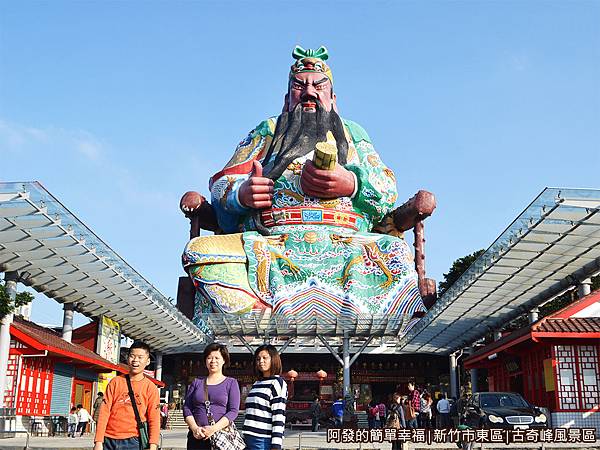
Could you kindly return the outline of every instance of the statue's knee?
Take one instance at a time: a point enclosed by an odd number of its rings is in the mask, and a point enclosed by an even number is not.
[[[222,312],[229,313],[242,313],[249,312],[255,305],[258,300],[249,285],[247,275],[245,264],[229,263],[222,263],[218,264],[213,264],[193,265],[188,270],[191,277],[197,289],[201,290],[204,295],[210,299],[213,307]]]

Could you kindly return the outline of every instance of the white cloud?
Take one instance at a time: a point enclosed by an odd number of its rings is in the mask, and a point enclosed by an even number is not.
[[[529,71],[532,68],[533,62],[530,54],[526,50],[513,49],[513,50],[504,52],[502,61],[502,65],[510,71],[519,72]]]
[[[35,154],[45,149],[41,145],[59,147],[67,151],[77,153],[92,161],[98,161],[104,152],[105,147],[99,139],[90,132],[83,130],[71,130],[49,126],[47,127],[34,127],[5,120],[0,118],[0,150],[8,151],[13,153],[26,154]]]
[[[179,198],[163,191],[150,184],[148,176],[126,167],[114,160],[117,153],[99,137],[86,130],[71,130],[54,126],[34,127],[17,123],[0,118],[0,155],[8,151],[13,168],[6,159],[4,168],[8,167],[4,176],[13,178],[16,173],[27,173],[23,176],[17,174],[16,178],[45,180],[47,173],[61,171],[66,168],[66,173],[87,173],[86,178],[111,179],[110,186],[118,192],[120,198],[137,208],[151,208],[167,212],[172,210],[178,204]],[[21,161],[35,161],[35,165],[21,165]]]
[[[0,119],[0,147],[8,151],[18,152],[31,143],[42,142],[46,141],[48,137],[46,132],[41,129],[22,125],[10,122]]]
[[[84,133],[80,136],[74,136],[75,147],[79,152],[81,154],[91,160],[98,160],[101,155],[103,151],[103,146],[98,140],[88,133]]]

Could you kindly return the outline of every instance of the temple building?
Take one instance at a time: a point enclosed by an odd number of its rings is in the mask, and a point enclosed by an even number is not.
[[[521,393],[529,402],[552,411],[552,427],[583,427],[600,429],[600,291],[595,291],[557,312],[504,336],[478,350],[463,362],[466,369],[486,369],[490,391],[508,391]]]
[[[112,362],[96,353],[97,344],[102,335],[98,331],[98,322],[93,322],[72,331],[72,342],[67,341],[58,331],[41,326],[17,316],[13,320],[10,330],[11,339],[7,371],[7,383],[4,399],[5,405],[13,405],[16,417],[15,429],[26,429],[40,433],[65,432],[65,421],[58,419],[65,416],[71,407],[80,404],[92,414],[93,402],[97,392],[103,392],[107,382],[117,374],[128,373],[128,367],[118,362]],[[160,387],[165,387],[164,383],[149,377]]]

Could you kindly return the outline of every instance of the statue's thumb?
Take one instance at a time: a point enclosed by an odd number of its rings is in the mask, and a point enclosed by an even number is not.
[[[259,161],[255,160],[253,162],[253,171],[252,176],[258,177],[262,177],[263,175],[263,169],[262,165]]]

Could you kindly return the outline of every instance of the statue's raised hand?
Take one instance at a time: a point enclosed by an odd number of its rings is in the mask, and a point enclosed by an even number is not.
[[[248,207],[256,209],[263,209],[271,207],[273,194],[273,180],[262,176],[263,170],[261,163],[255,160],[253,163],[253,172],[249,179],[244,182],[240,187],[239,194],[239,199],[242,205]]]
[[[356,182],[355,175],[337,163],[333,170],[328,170],[318,169],[311,160],[307,160],[304,165],[301,177],[301,186],[304,193],[313,197],[328,199],[351,196],[354,191]]]

